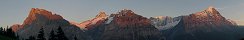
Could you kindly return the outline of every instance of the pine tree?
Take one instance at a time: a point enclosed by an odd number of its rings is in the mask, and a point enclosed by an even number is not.
[[[68,39],[65,35],[61,27],[59,26],[57,33],[57,36],[58,40],[68,40]]]
[[[49,40],[57,40],[57,37],[55,35],[54,30],[51,30],[49,37]]]
[[[14,31],[13,32],[11,26],[10,29],[7,25],[7,28],[2,28],[1,26],[0,31],[1,32],[0,35],[2,36],[11,38],[11,40],[13,40],[17,39],[17,38]]]
[[[46,40],[44,37],[44,30],[42,26],[41,28],[37,37],[38,37],[37,40]]]
[[[19,37],[19,36],[16,32],[16,40],[20,40]]]
[[[6,33],[6,35],[10,37],[15,38],[15,34],[12,30],[11,28],[7,28]]]
[[[76,36],[75,35],[74,40],[78,40]]]
[[[3,33],[3,28],[1,26],[0,31],[0,35],[4,34]]]

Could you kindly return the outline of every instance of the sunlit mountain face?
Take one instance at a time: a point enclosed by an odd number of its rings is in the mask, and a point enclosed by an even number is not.
[[[134,12],[132,12],[137,10],[135,10],[123,9],[115,13],[109,14],[103,11],[98,12],[98,14],[92,18],[82,22],[72,22],[65,19],[60,15],[59,15],[47,10],[39,8],[34,8],[30,9],[29,15],[26,18],[23,23],[24,24],[14,24],[7,29],[3,28],[0,28],[1,32],[0,39],[9,40],[240,40],[244,38],[244,32],[242,32],[244,28],[242,26],[238,26],[236,22],[230,19],[223,17],[220,12],[217,11],[219,10],[211,6],[201,11],[186,15],[179,16],[175,17],[165,16],[145,17],[141,15]]]
[[[241,26],[241,24],[244,19],[242,19],[244,11],[243,10],[243,0],[234,0],[236,1],[230,0],[193,0],[189,1],[183,0],[142,0],[110,0],[108,1],[100,0],[45,0],[1,0],[0,3],[1,7],[0,8],[0,40],[244,40],[244,26]]]

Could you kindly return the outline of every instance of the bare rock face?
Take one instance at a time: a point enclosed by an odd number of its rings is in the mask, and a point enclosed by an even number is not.
[[[32,8],[28,16],[25,20],[23,24],[23,25],[27,25],[30,24],[37,19],[37,15],[42,15],[48,19],[49,20],[58,20],[63,19],[60,15],[54,14],[53,14],[50,12],[43,9],[36,8]]]
[[[38,17],[36,16],[40,15],[44,16],[44,17],[48,19],[46,20],[59,20],[63,19],[60,15],[54,14],[53,14],[50,12],[43,9],[36,8],[32,8],[27,18],[25,19],[23,24],[21,25],[17,24],[13,25],[13,29],[15,29],[15,31],[13,32],[15,32],[20,29],[23,28],[24,25],[29,25],[35,21],[39,20],[37,19]],[[18,26],[17,27],[17,25],[18,25]]]
[[[96,15],[96,18],[106,18],[107,16],[105,12],[104,11],[100,11],[98,15]]]
[[[98,12],[100,13],[94,18],[83,22],[77,25],[78,26],[82,29],[87,29],[88,30],[94,28],[94,26],[97,26],[103,23],[103,21],[104,23],[106,18],[107,20],[107,14],[106,16],[105,12],[101,11],[102,12]]]
[[[234,20],[228,19],[226,19],[230,22],[231,22],[232,25],[237,25],[237,24]]]
[[[196,30],[198,30],[194,28],[204,26],[207,28],[210,28],[220,26],[231,26],[232,25],[231,22],[230,23],[227,19],[220,15],[220,14],[215,8],[211,7],[207,8],[206,10],[192,14],[188,15],[189,16],[185,16],[183,17],[184,23],[184,25],[188,28],[185,28],[190,30],[188,31]]]
[[[109,18],[107,20],[106,24],[103,25],[105,25],[104,28],[105,28],[99,39],[104,40],[162,40],[161,35],[161,34],[154,26],[149,23],[151,23],[149,19],[146,18],[136,14],[130,10],[125,9],[123,10],[122,10],[116,14],[111,14]]]
[[[118,26],[124,27],[129,26],[138,25],[133,27],[147,26],[150,26],[150,20],[149,20],[146,18],[136,14],[130,10],[127,10],[125,9],[123,10],[116,15],[114,17],[114,22],[115,20],[116,24],[120,24]]]
[[[210,7],[205,10],[200,12],[194,13],[189,15],[181,16],[179,17],[182,17],[181,20],[175,27],[162,31],[164,35],[165,37],[166,35],[166,40],[238,40],[238,38],[236,30],[236,26],[234,25],[229,21],[222,16],[220,14],[217,10],[212,7]]]
[[[23,28],[23,26],[18,24],[15,24],[11,26],[11,29],[15,32],[22,28]]]
[[[89,35],[87,35],[83,32],[85,31],[78,28],[78,27],[70,23],[62,17],[61,16],[56,14],[51,14],[53,13],[46,10],[37,8],[32,8],[28,16],[25,20],[23,24],[21,25],[13,25],[12,28],[18,35],[20,38],[21,39],[26,39],[30,37],[31,36],[38,37],[36,36],[40,33],[38,33],[42,27],[44,31],[44,35],[47,40],[50,34],[51,30],[56,31],[57,31],[58,27],[61,27],[65,34],[65,35],[68,39],[72,39],[76,36],[78,39],[83,40],[90,40],[90,39]]]
[[[174,18],[167,16],[158,16],[156,17],[150,17],[149,19],[151,20],[151,24],[153,24],[157,29],[162,30],[166,30],[172,28],[178,24],[180,22],[181,18],[182,17],[174,17]]]

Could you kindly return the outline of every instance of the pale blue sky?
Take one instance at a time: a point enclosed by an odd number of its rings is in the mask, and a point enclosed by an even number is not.
[[[108,14],[115,13],[120,10],[123,9],[130,9],[134,11],[134,12],[138,14],[146,17],[161,16],[169,16],[173,17],[183,15],[189,15],[189,14],[204,10],[205,9],[209,6],[214,6],[222,15],[223,16],[229,19],[232,19],[238,22],[238,24],[244,25],[244,18],[243,20],[244,14],[244,0],[0,0],[0,26],[4,27],[8,25],[9,26],[11,26],[13,24],[22,24],[25,19],[27,16],[31,8],[42,8],[52,12],[58,14],[62,16],[69,21],[80,22],[87,20],[94,17],[98,14],[98,12],[102,10],[106,12]]]

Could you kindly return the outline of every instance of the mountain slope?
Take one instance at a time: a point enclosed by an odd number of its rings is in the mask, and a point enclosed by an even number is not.
[[[105,28],[103,34],[101,36],[101,40],[160,40],[164,39],[160,37],[162,37],[160,33],[150,22],[150,20],[142,16],[136,14],[130,10],[125,9],[123,10],[119,11],[121,12],[117,12],[117,14],[111,14],[109,19],[107,20],[110,20],[106,22]]]
[[[77,24],[76,25],[82,29],[90,29],[94,27],[92,26],[97,26],[103,22],[105,22],[106,17],[107,19],[107,14],[106,16],[105,12],[101,11],[102,12],[99,12],[98,16],[97,14],[95,18],[85,21],[81,23]]]
[[[166,16],[157,16],[159,17],[154,17],[148,18],[151,20],[151,24],[153,24],[157,29],[162,30],[166,30],[172,28],[178,24],[180,22],[181,18],[182,17],[176,17],[174,18]]]
[[[237,28],[226,19],[222,16],[220,14],[217,10],[212,7],[207,8],[206,10],[192,14],[184,16],[182,16],[182,18],[180,22],[173,28],[166,30],[162,31],[164,35],[165,35],[167,40],[238,40],[238,38],[236,34],[236,29],[234,28]]]
[[[193,27],[198,26],[202,26],[206,27],[206,25],[208,29],[209,28],[221,26],[230,26],[233,24],[227,20],[227,19],[220,15],[220,14],[217,10],[212,7],[210,7],[205,10],[200,12],[194,13],[196,14],[191,14],[188,16],[184,16],[184,20],[183,18],[184,22],[184,25],[188,27],[186,28],[191,30],[188,31],[195,30],[197,29]]]
[[[16,32],[20,38],[21,39],[26,39],[31,36],[32,36],[36,37],[40,29],[43,28],[44,30],[44,35],[46,39],[48,38],[50,34],[49,34],[51,30],[57,31],[57,28],[60,27],[61,27],[68,39],[73,39],[74,35],[75,36],[82,40],[88,40],[89,38],[89,36],[84,33],[83,30],[81,30],[76,26],[72,24],[70,24],[67,20],[63,19],[60,15],[55,14],[51,14],[53,13],[46,10],[37,8],[32,8],[28,16],[25,20],[23,24],[20,26],[12,26],[12,29],[16,29],[17,28]]]

